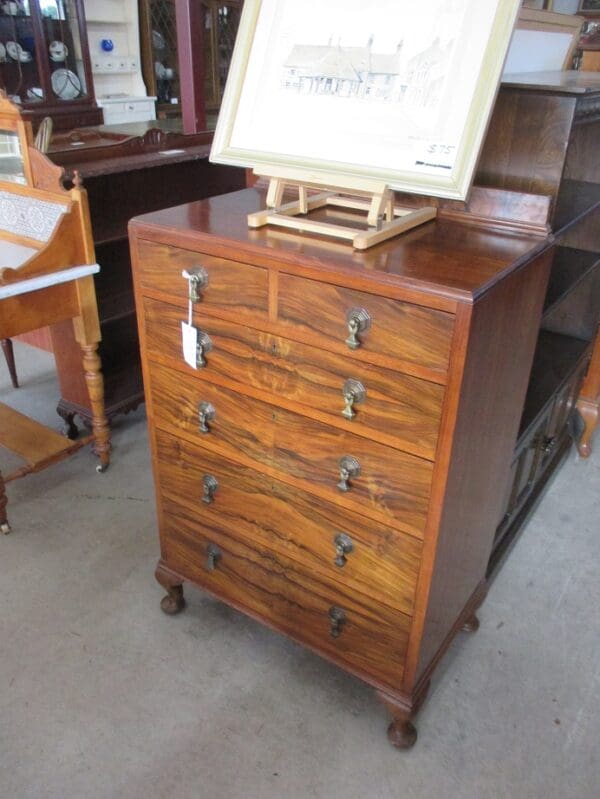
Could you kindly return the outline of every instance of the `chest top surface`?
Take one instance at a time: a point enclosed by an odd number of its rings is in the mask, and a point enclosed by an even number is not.
[[[529,260],[548,245],[548,240],[541,236],[481,228],[452,221],[436,220],[366,251],[356,251],[348,244],[310,234],[293,232],[268,226],[257,230],[248,229],[247,214],[264,208],[264,194],[255,188],[241,191],[175,207],[137,217],[130,224],[130,230],[140,238],[165,242],[173,245],[272,268],[294,271],[311,277],[334,281],[359,283],[377,293],[384,292],[386,286],[444,296],[456,301],[471,302]],[[339,209],[324,210],[314,217],[339,222]]]

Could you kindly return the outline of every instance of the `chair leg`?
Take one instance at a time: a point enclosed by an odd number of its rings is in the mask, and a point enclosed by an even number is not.
[[[9,371],[13,387],[18,388],[19,387],[16,370],[16,366],[14,358],[14,353],[12,341],[11,339],[2,339],[1,343]]]

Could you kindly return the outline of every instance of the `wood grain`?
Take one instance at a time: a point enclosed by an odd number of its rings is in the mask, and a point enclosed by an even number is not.
[[[280,554],[243,543],[227,529],[199,522],[196,514],[164,498],[165,513],[161,523],[163,559],[168,568],[238,608],[311,648],[375,685],[385,685],[396,690],[402,677],[410,617],[378,604],[339,584],[329,584]],[[334,606],[342,609],[347,617],[337,638],[330,635],[329,611]],[[219,546],[221,555],[213,572],[206,569],[208,543]]]
[[[145,241],[139,241],[140,259],[140,286],[162,292],[187,303],[189,294],[188,282],[182,275],[182,270],[192,270],[202,266],[208,274],[208,284],[201,292],[201,300],[196,307],[197,312],[202,312],[204,308],[221,309],[235,313],[241,319],[253,319],[268,314],[268,273],[265,269],[176,247]]]
[[[430,462],[320,423],[270,404],[246,397],[202,379],[187,378],[160,365],[150,364],[150,388],[153,399],[153,422],[168,431],[183,435],[191,441],[264,473],[301,486],[309,493],[363,514],[373,519],[421,538],[427,512],[432,470]],[[361,476],[351,481],[351,490],[344,493],[338,489],[340,459],[347,454],[357,458],[361,467]],[[203,401],[210,402],[217,411],[209,434],[199,433],[198,406]]]
[[[249,545],[276,552],[297,562],[309,572],[318,574],[331,583],[338,583],[411,616],[422,547],[419,541],[324,502],[317,502],[301,491],[195,446],[186,441],[157,430],[156,441],[160,492],[196,514],[199,524],[228,528],[231,534]],[[344,532],[353,541],[353,550],[347,554],[345,565],[335,565],[336,553],[334,538]],[[202,481],[205,474],[212,474],[219,481],[213,504],[202,503]]]
[[[348,333],[346,313],[354,308],[365,308],[372,319],[371,329],[358,335],[361,343],[359,352],[367,362],[374,355],[385,355],[395,361],[398,369],[403,369],[406,363],[415,364],[443,372],[447,370],[454,317],[446,313],[384,298],[340,286],[325,285],[282,273],[279,284],[279,323],[286,334],[293,338],[296,328],[311,336],[314,344],[344,355],[350,350],[345,343]]]
[[[195,324],[210,336],[214,348],[207,355],[206,375],[210,380],[258,398],[277,402],[353,433],[367,437],[431,460],[435,455],[444,389],[439,385],[400,373],[363,363],[360,358],[342,359],[336,354],[221,319],[206,316],[199,312],[194,317]],[[143,302],[143,314],[147,331],[147,347],[151,357],[192,375],[196,372],[183,361],[181,339],[182,308],[146,298]],[[360,381],[366,390],[366,399],[354,407],[356,417],[349,421],[341,415],[345,405],[343,395],[344,382],[350,378]]]

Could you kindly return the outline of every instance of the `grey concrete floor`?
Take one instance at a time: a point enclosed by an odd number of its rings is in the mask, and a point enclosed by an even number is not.
[[[418,720],[419,741],[409,753],[396,752],[386,741],[387,716],[368,687],[298,646],[192,589],[187,589],[188,609],[172,619],[158,610],[162,591],[152,577],[158,549],[144,411],[140,410],[116,423],[112,467],[100,476],[87,449],[51,469],[8,485],[11,535],[0,538],[0,799],[237,799],[301,799],[305,797],[357,799],[596,799],[600,794],[599,760],[600,710],[599,452],[586,462],[572,455],[558,474],[496,581],[480,614],[482,624],[478,634],[459,636],[446,658]],[[0,400],[35,410],[39,418],[55,425],[56,386],[51,358],[20,345],[16,355],[23,388],[13,392],[0,362]],[[11,460],[1,451],[3,467]]]

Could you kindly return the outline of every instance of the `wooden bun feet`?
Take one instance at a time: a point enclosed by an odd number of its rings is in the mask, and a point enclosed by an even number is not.
[[[477,631],[480,626],[480,621],[474,612],[471,616],[466,619],[461,628],[463,632],[473,633]]]
[[[159,561],[155,574],[155,576],[160,585],[167,591],[167,595],[161,600],[160,606],[162,611],[168,615],[176,615],[184,609],[185,605],[185,601],[183,591],[182,579],[164,565],[162,561]]]
[[[418,734],[413,721],[418,710],[425,698],[429,688],[429,681],[419,693],[417,701],[412,704],[405,702],[377,690],[377,697],[387,708],[393,718],[387,729],[387,736],[389,741],[395,748],[404,750],[412,748],[417,740]]]

